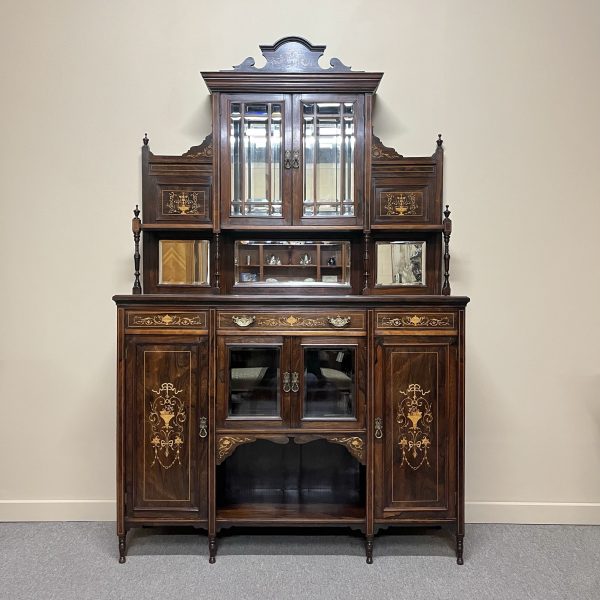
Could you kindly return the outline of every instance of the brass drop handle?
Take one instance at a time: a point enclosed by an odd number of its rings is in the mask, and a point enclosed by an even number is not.
[[[200,424],[199,437],[202,438],[206,438],[208,434],[208,430],[207,419],[206,417],[201,417],[200,420]]]
[[[343,316],[338,315],[334,317],[331,316],[327,317],[328,322],[334,327],[339,328],[343,328],[351,322],[351,316]]]
[[[232,315],[232,321],[238,326],[243,328],[248,327],[254,323],[256,319],[256,316],[238,315]]]
[[[284,168],[287,169],[291,169],[292,167],[291,155],[291,151],[287,150],[286,150],[284,154]]]
[[[297,372],[293,372],[292,375],[291,391],[295,393],[299,391],[299,373]]]
[[[290,382],[290,373],[288,372],[284,372],[283,377],[283,388],[282,388],[284,393],[288,393],[291,391]]]
[[[383,420],[381,417],[377,417],[374,424],[375,428],[375,438],[378,439],[382,439],[383,437]]]
[[[299,158],[299,151],[297,150],[293,152],[292,168],[297,169],[298,169],[300,165]]]

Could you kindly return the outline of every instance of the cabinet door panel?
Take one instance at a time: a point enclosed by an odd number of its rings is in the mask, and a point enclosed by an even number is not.
[[[128,347],[131,391],[128,415],[130,448],[129,455],[129,489],[132,495],[129,511],[130,516],[151,518],[157,515],[181,519],[206,519],[206,465],[207,451],[205,438],[200,438],[200,418],[207,417],[206,404],[207,378],[207,344],[205,340],[194,343],[151,340],[153,341],[131,341]]]
[[[403,343],[387,340],[377,350],[378,355],[376,388],[379,392],[376,404],[376,414],[382,417],[383,437],[376,441],[377,465],[377,518],[417,519],[421,518],[438,519],[451,518],[454,514],[454,478],[456,458],[455,421],[456,383],[452,375],[456,362],[456,352],[451,340],[432,343]]]
[[[294,95],[294,157],[298,157],[293,166],[294,225],[361,225],[363,212],[364,112],[364,97],[360,95],[316,94]]]
[[[282,225],[291,224],[290,204],[291,174],[291,151],[288,146],[292,124],[291,97],[279,94],[230,94],[221,96],[221,126],[222,164],[221,173],[222,225],[226,227],[247,226]]]
[[[217,411],[218,427],[231,429],[264,427],[268,428],[289,427],[289,400],[290,382],[288,341],[279,336],[262,336],[250,338],[241,336],[221,336],[218,341],[217,370]]]
[[[292,380],[296,383],[292,387],[293,422],[299,427],[356,430],[364,427],[365,387],[366,383],[364,338],[333,338],[324,336],[319,337],[295,338],[292,359]]]

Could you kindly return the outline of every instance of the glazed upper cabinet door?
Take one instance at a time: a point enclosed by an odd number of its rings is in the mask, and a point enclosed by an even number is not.
[[[131,338],[127,347],[128,384],[131,390],[127,407],[128,437],[130,441],[127,468],[128,513],[131,518],[161,518],[181,520],[206,520],[207,494],[207,445],[208,440],[207,405],[207,342],[205,338],[151,338]]]
[[[451,338],[439,338],[431,343],[423,338],[391,338],[384,338],[376,347],[376,381],[375,424],[376,484],[376,519],[397,519],[409,521],[413,519],[446,519],[455,517],[456,433],[456,382],[453,374],[456,368],[456,346]]]
[[[363,217],[364,159],[364,95],[314,94],[222,94],[220,102],[221,143],[221,223],[224,228],[303,225],[308,226],[361,226]]]
[[[294,146],[293,155],[297,160],[293,165],[293,208],[295,225],[358,225],[362,224],[364,173],[364,99],[362,95],[303,94],[294,96]]]
[[[292,105],[291,96],[270,94],[226,94],[221,97],[221,169],[222,225],[232,227],[240,226],[291,225],[291,147]]]

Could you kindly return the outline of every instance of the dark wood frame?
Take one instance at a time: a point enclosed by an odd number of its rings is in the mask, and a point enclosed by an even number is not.
[[[464,372],[465,308],[469,298],[449,296],[449,243],[451,228],[448,207],[442,222],[443,148],[440,135],[432,157],[404,157],[371,135],[373,96],[383,74],[353,71],[335,58],[326,69],[318,65],[325,46],[314,46],[302,38],[290,37],[261,48],[267,63],[259,69],[249,57],[231,71],[201,73],[213,97],[213,133],[179,157],[152,155],[145,135],[142,153],[142,225],[137,217],[133,221],[135,280],[132,296],[114,296],[118,309],[117,443],[117,528],[120,562],[125,562],[127,530],[136,526],[186,524],[207,529],[210,563],[215,562],[218,530],[234,525],[330,525],[359,527],[365,534],[367,562],[372,563],[376,530],[389,525],[451,525],[455,527],[457,563],[463,563],[464,513]],[[285,174],[284,189],[285,218],[275,225],[271,219],[229,217],[229,163],[227,103],[233,98],[263,100],[271,94],[288,102],[284,144],[300,150],[299,99],[356,99],[360,106],[355,149],[357,212],[354,218],[303,218],[300,213],[301,169]],[[198,501],[183,512],[169,505],[153,512],[135,509],[134,485],[145,467],[141,458],[151,441],[136,434],[140,415],[132,411],[150,390],[139,386],[140,367],[135,358],[139,349],[149,344],[169,348],[193,348],[197,355],[197,412],[190,417],[200,433],[193,448]],[[343,446],[360,463],[365,485],[365,507],[264,505],[224,508],[217,505],[216,491],[219,468],[238,445],[263,440],[286,444],[292,437],[297,444],[320,439]],[[303,373],[302,348],[306,344],[351,345],[356,349],[356,420],[302,420],[302,381],[298,392],[281,394],[282,420],[226,419],[226,348],[232,344],[280,344],[282,365]],[[396,349],[415,352],[438,347],[447,359],[438,378],[436,401],[443,409],[436,415],[436,429],[445,440],[436,447],[443,455],[436,473],[422,470],[406,488],[407,498],[424,489],[442,489],[443,501],[423,502],[414,510],[389,499],[394,471],[411,478],[398,461],[393,417],[398,393],[393,380],[405,375],[428,377],[428,371],[407,360],[391,373],[385,357]],[[234,242],[240,239],[350,240],[351,244],[351,287],[237,288],[233,285]],[[210,287],[158,285],[158,243],[164,239],[208,239],[211,243]],[[377,241],[426,241],[426,286],[375,286]],[[209,214],[194,217],[184,214],[158,215],[157,206],[161,185],[210,190]],[[425,190],[419,214],[382,215],[377,204],[379,192],[407,192]],[[143,292],[139,280],[139,228],[143,228]],[[168,497],[172,473],[162,478],[152,475]],[[250,317],[235,325],[234,314]]]

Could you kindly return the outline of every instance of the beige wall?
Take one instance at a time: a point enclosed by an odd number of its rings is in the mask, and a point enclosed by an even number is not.
[[[0,117],[1,220],[0,453],[0,519],[112,519],[114,514],[115,410],[115,311],[110,296],[130,291],[132,266],[131,209],[140,198],[140,142],[148,130],[154,152],[180,154],[209,133],[209,98],[198,71],[226,68],[258,53],[258,46],[292,33],[328,45],[327,57],[336,56],[357,69],[385,71],[376,106],[376,133],[407,156],[433,153],[437,132],[443,132],[447,149],[445,198],[453,210],[452,291],[473,297],[468,313],[467,442],[467,519],[487,521],[600,522],[600,353],[596,337],[600,332],[598,231],[600,220],[598,150],[600,143],[600,3],[594,1],[473,0],[302,2],[145,0],[116,2],[3,0],[0,20],[2,95]]]

